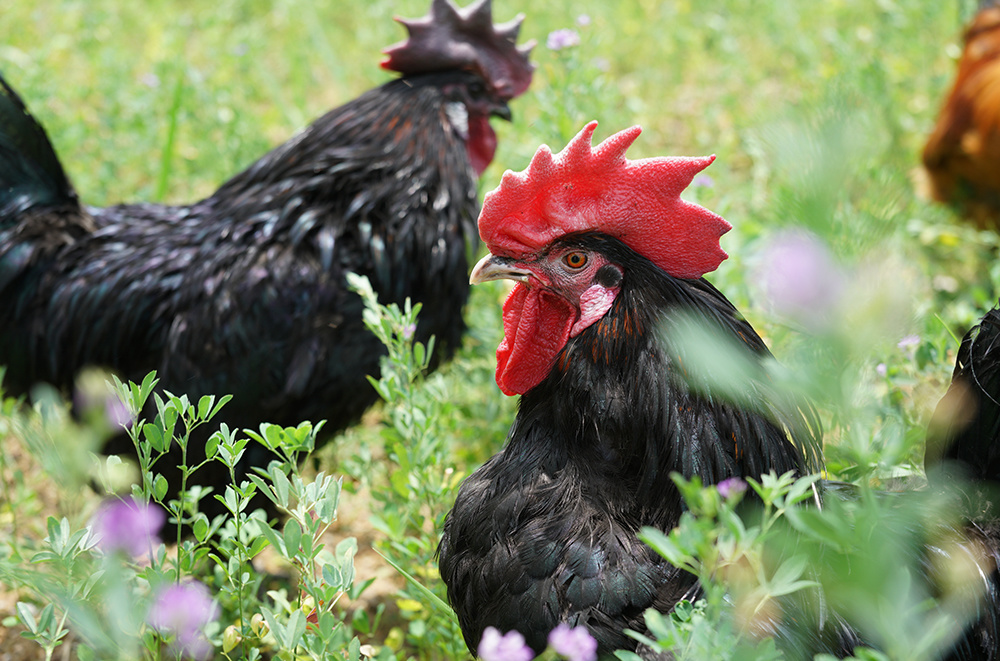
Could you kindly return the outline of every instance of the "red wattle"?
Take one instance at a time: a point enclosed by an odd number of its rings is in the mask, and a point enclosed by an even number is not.
[[[481,175],[493,160],[497,146],[497,137],[489,122],[489,117],[482,115],[476,116],[470,114],[468,121],[468,131],[467,152],[471,163],[477,175]]]
[[[568,340],[577,316],[575,309],[564,298],[540,288],[529,288],[519,282],[505,301],[503,313],[504,337],[497,350],[497,363],[496,380],[501,390],[507,395],[524,394],[540,383],[548,374],[555,363],[555,359]]]

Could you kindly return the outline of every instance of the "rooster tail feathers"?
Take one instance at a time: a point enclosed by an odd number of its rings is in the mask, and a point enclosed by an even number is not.
[[[928,435],[925,465],[929,472],[940,464],[947,471],[956,466],[962,473],[963,478],[1000,488],[1000,306],[987,313],[978,325],[970,330],[962,340],[957,357],[951,385],[933,413]]]
[[[79,201],[43,128],[28,110],[20,97],[0,74],[0,231],[19,220],[25,212],[41,207],[79,208]]]

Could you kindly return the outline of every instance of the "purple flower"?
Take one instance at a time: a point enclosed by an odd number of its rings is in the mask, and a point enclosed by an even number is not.
[[[96,372],[87,372],[79,379],[73,393],[73,408],[87,419],[95,416],[115,429],[122,427],[129,427],[135,422],[132,414],[116,392],[108,392],[108,387],[103,374]]]
[[[531,661],[534,657],[533,650],[525,644],[525,639],[520,633],[514,630],[502,635],[495,627],[487,627],[484,631],[477,650],[477,655],[484,661]]]
[[[548,644],[555,652],[570,661],[597,661],[597,642],[584,626],[570,627],[564,622],[551,631],[548,637]]]
[[[590,25],[592,21],[590,16],[587,14],[580,14],[576,19],[577,25],[581,27],[585,27]]]
[[[151,608],[148,618],[149,624],[163,633],[172,634],[176,637],[174,643],[176,649],[183,656],[194,659],[207,659],[212,657],[212,646],[202,632],[205,626],[218,617],[219,609],[206,586],[196,581],[181,584],[172,584],[159,592]]]
[[[576,46],[580,44],[580,39],[579,34],[574,30],[565,28],[550,32],[547,38],[546,45],[550,50],[557,51],[570,47]]]
[[[875,369],[877,374],[881,377],[885,377],[887,374],[887,367],[885,363],[879,363]]]
[[[755,275],[764,296],[772,310],[782,316],[796,321],[812,331],[823,331],[834,321],[844,285],[844,276],[825,243],[813,234],[801,231],[787,231],[776,235],[762,253]]]
[[[150,88],[158,88],[160,85],[160,80],[156,73],[148,72],[141,75],[139,79],[141,83],[145,85]]]
[[[691,184],[692,187],[701,187],[710,188],[714,187],[714,181],[712,177],[706,174],[701,173],[695,176]]]
[[[717,484],[716,487],[719,495],[728,500],[736,497],[742,494],[746,491],[747,485],[745,481],[738,477],[731,477]]]
[[[105,416],[109,423],[115,428],[121,427],[126,429],[131,427],[135,421],[131,412],[126,405],[117,394],[109,394],[105,400],[104,406],[105,410]]]
[[[917,346],[920,342],[920,336],[913,334],[901,338],[897,344],[897,348],[904,350]]]
[[[123,500],[112,500],[105,503],[99,508],[92,521],[92,531],[97,540],[97,546],[106,553],[121,550],[134,557],[139,556],[161,543],[156,535],[165,522],[164,512],[157,506],[139,503],[130,498]]]

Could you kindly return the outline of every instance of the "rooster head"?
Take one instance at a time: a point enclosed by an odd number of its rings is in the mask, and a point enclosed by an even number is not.
[[[408,39],[385,49],[386,59],[380,64],[383,68],[411,75],[455,70],[472,72],[478,80],[457,91],[459,100],[464,108],[460,114],[465,115],[454,124],[466,143],[470,163],[479,176],[493,159],[497,144],[496,135],[488,121],[493,115],[510,120],[510,111],[506,103],[523,93],[530,85],[534,67],[529,61],[529,54],[534,45],[534,41],[518,46],[516,42],[524,15],[519,15],[507,23],[495,25],[492,21],[491,0],[479,0],[464,8],[459,8],[449,0],[433,0],[430,13],[421,19],[397,19],[408,31]]]
[[[514,279],[517,283],[504,305],[504,338],[497,351],[497,383],[507,395],[527,392],[547,375],[566,342],[605,315],[611,307],[624,279],[623,269],[578,238],[595,234],[613,236],[675,278],[697,278],[717,268],[727,256],[718,241],[732,226],[712,211],[680,199],[680,194],[715,157],[661,157],[630,161],[624,154],[642,131],[638,126],[619,132],[593,148],[592,137],[598,122],[591,122],[557,155],[546,146],[540,147],[525,172],[505,172],[499,187],[486,195],[479,219],[480,236],[491,252],[472,270],[472,284],[497,279]]]

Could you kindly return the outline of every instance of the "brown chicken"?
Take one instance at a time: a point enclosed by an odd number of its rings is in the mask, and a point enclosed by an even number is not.
[[[933,131],[924,148],[922,158],[928,177],[929,193],[934,199],[950,205],[981,228],[1000,229],[1000,7],[996,0],[981,0],[978,12],[964,34],[964,47],[955,82],[943,105]]]

